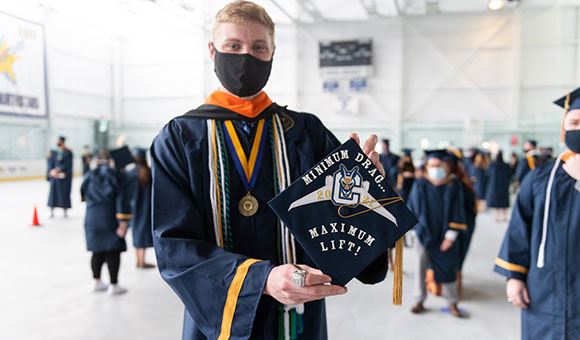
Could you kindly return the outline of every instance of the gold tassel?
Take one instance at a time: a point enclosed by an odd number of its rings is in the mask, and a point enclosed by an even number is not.
[[[562,120],[561,130],[560,139],[560,143],[564,143],[565,139],[565,119],[570,107],[570,94],[569,94],[566,96],[564,108],[565,110],[564,116]]]
[[[395,250],[395,265],[394,272],[393,295],[393,304],[397,306],[402,305],[402,293],[403,271],[403,258],[404,240],[404,236],[396,241]]]

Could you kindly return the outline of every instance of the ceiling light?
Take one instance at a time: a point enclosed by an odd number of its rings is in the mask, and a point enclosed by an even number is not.
[[[492,10],[498,10],[504,7],[504,0],[490,0],[488,6],[489,9]]]

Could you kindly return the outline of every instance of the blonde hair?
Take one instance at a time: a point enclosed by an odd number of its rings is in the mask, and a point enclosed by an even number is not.
[[[230,3],[217,12],[212,27],[212,41],[215,41],[219,27],[223,23],[234,23],[238,24],[245,23],[249,21],[254,21],[264,25],[268,30],[273,45],[274,41],[274,23],[263,7],[252,2],[248,1],[239,0]]]

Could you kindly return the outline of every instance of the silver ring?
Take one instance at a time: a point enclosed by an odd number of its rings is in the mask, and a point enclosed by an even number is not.
[[[291,282],[295,285],[300,287],[304,287],[305,285],[305,283],[306,271],[301,269],[297,269],[299,270],[295,270],[291,275]]]
[[[512,303],[513,300],[510,298],[508,298],[507,301],[508,303]]]

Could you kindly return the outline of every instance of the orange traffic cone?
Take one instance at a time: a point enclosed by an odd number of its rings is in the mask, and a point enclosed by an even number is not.
[[[40,225],[38,217],[37,208],[38,207],[34,206],[33,215],[32,226],[40,226]]]

